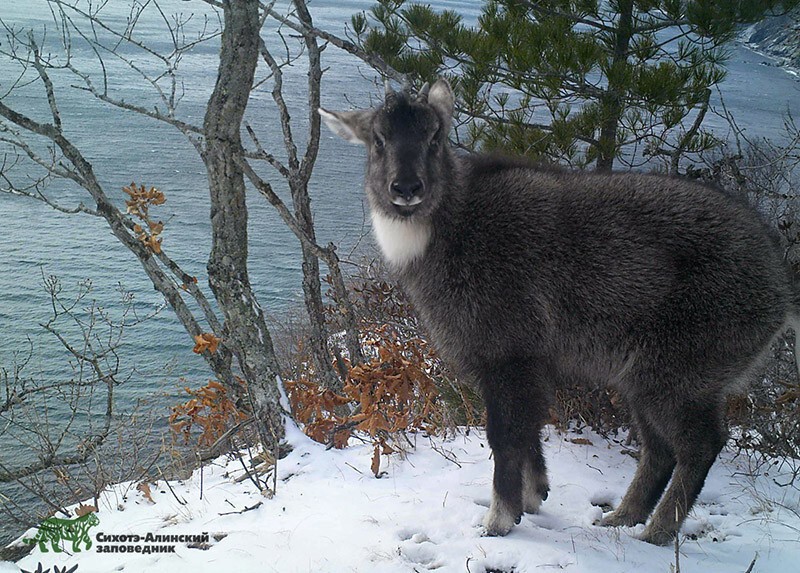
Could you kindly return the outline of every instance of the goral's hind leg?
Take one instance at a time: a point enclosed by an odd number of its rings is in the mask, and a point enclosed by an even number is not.
[[[668,543],[674,538],[701,490],[710,469],[727,440],[727,433],[723,418],[723,407],[721,403],[706,403],[682,404],[679,410],[681,415],[676,422],[675,432],[671,437],[671,445],[677,461],[671,484],[659,503],[651,520],[640,539],[654,544],[663,545]]]
[[[642,409],[637,409],[635,404],[631,404],[637,435],[641,445],[639,461],[635,475],[622,501],[615,511],[602,522],[605,526],[630,526],[640,523],[644,523],[661,496],[669,480],[676,462],[671,448],[667,442],[650,423],[646,412]]]
[[[487,535],[505,535],[518,523],[523,511],[536,511],[547,490],[547,481],[540,443],[539,433],[547,412],[547,374],[542,368],[543,360],[529,364],[518,361],[511,361],[487,369],[480,382],[487,408],[487,437],[494,456],[493,500],[484,521]]]

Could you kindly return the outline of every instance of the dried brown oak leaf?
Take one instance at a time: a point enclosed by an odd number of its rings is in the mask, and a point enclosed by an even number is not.
[[[212,333],[202,333],[202,334],[194,336],[195,344],[193,351],[194,353],[201,354],[206,350],[213,354],[217,349],[221,340]]]

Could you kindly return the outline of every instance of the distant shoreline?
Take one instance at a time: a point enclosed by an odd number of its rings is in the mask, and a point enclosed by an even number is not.
[[[800,67],[789,64],[790,59],[782,56],[778,56],[771,53],[767,50],[763,48],[758,44],[753,42],[741,41],[741,45],[759,56],[770,59],[771,63],[765,64],[781,69],[785,72],[800,80]],[[759,62],[764,66],[764,62]]]
[[[800,21],[800,10],[793,13],[772,17],[747,27],[739,34],[738,41],[752,51],[760,56],[768,58],[777,66],[795,77],[800,77],[800,27],[797,22]]]

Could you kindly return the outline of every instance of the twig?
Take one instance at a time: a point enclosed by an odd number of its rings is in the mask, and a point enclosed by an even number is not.
[[[166,478],[159,467],[159,471],[165,483],[175,499],[178,503],[185,506],[187,502],[178,497],[171,485],[169,479]]]
[[[759,555],[758,552],[756,552],[753,559],[752,560],[745,572],[746,573],[752,573],[754,567]]]
[[[348,462],[345,462],[345,466],[346,465],[350,467],[358,473],[362,475],[363,475],[363,472]]]
[[[246,512],[254,510],[262,506],[263,502],[259,500],[257,503],[251,506],[247,506],[243,509],[238,511],[224,512],[217,515],[222,516],[237,514],[242,514]]]

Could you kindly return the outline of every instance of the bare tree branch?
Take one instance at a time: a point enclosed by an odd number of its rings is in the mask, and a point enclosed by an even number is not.
[[[292,20],[276,12],[270,8],[265,7],[266,12],[274,19],[301,34],[320,38],[351,54],[356,56],[388,78],[392,79],[403,85],[407,85],[409,81],[408,76],[399,72],[390,66],[379,56],[366,52],[354,43],[315,27],[306,22]]]
[[[64,156],[74,167],[80,179],[78,183],[89,192],[97,205],[97,211],[106,221],[117,239],[136,256],[155,287],[165,298],[173,309],[184,327],[191,336],[197,336],[204,331],[184,302],[179,290],[158,265],[150,252],[130,230],[132,224],[110,201],[97,180],[91,165],[80,152],[54,125],[39,123],[0,102],[0,115],[21,128],[51,140],[60,149]],[[222,374],[222,382],[234,385],[233,377],[222,356],[211,356],[204,354],[216,373]]]
[[[317,257],[325,261],[331,273],[336,302],[347,326],[345,330],[346,342],[352,363],[357,364],[364,360],[358,335],[357,319],[349,297],[346,284],[340,268],[340,263],[334,243],[330,243],[327,247],[320,247],[313,238],[308,235],[286,205],[274,191],[271,185],[257,174],[244,158],[240,164],[246,176],[256,188],[276,209],[284,222],[300,241],[302,245]]]

